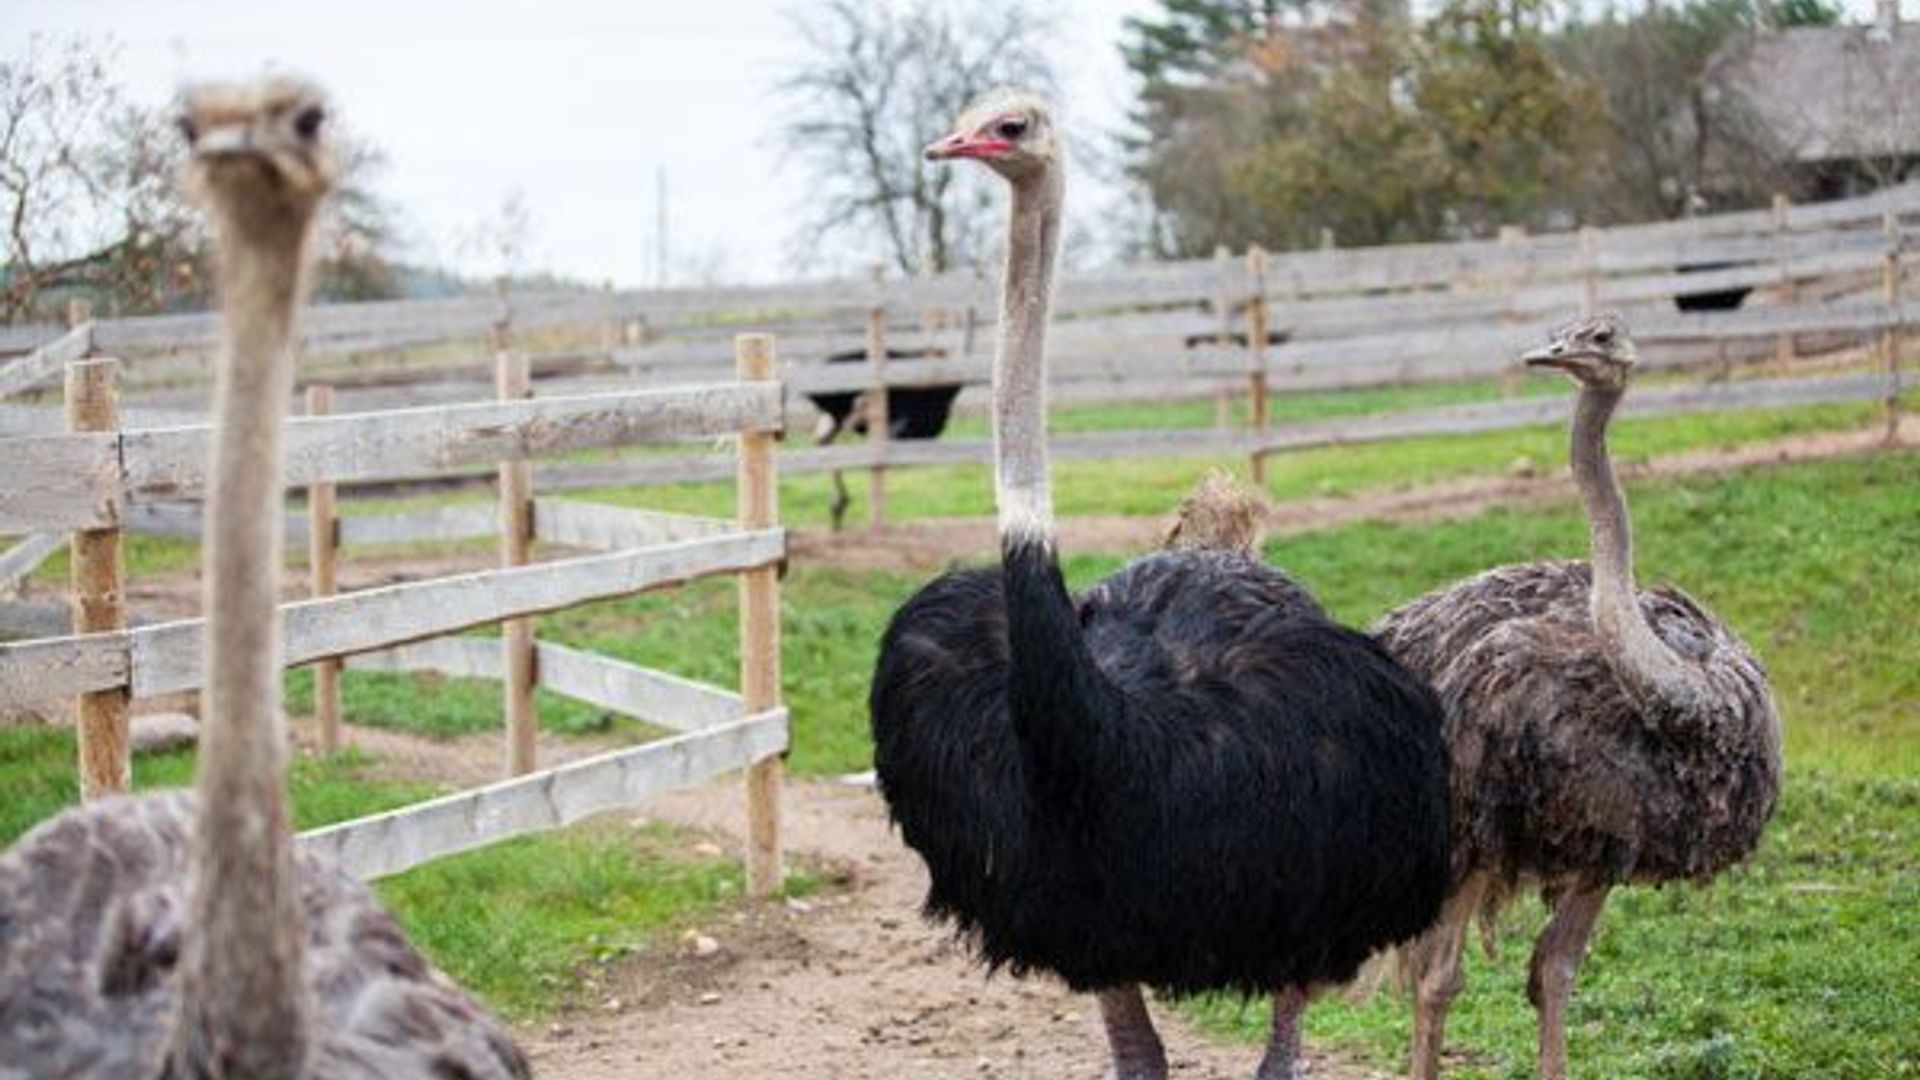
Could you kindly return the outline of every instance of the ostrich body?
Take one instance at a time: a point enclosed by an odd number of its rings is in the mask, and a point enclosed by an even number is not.
[[[67,811],[28,833],[0,859],[0,1078],[320,1080],[415,1077],[524,1078],[529,1072],[507,1029],[422,958],[366,888],[315,856],[295,854],[287,812],[276,591],[281,531],[280,428],[292,380],[290,338],[312,220],[332,177],[318,95],[302,84],[276,80],[254,88],[210,88],[191,95],[181,125],[193,149],[191,179],[215,226],[228,339],[215,402],[218,419],[208,520],[206,725],[195,792],[108,799]]]
[[[955,400],[963,387],[959,384],[889,390],[887,396],[888,438],[898,440],[930,440],[939,437],[948,423]],[[869,398],[865,391],[833,391],[808,394],[810,400],[822,413],[815,430],[815,446],[831,445],[843,432],[867,433],[870,413]],[[836,469],[830,475],[836,493],[829,506],[833,531],[840,531],[851,500],[842,470]],[[889,348],[885,354],[889,362],[945,357],[945,350]],[[848,364],[868,361],[865,349],[840,351],[827,356],[826,364]]]
[[[1443,919],[1403,956],[1417,996],[1413,1073],[1417,1080],[1436,1078],[1448,1004],[1461,987],[1460,956],[1470,919],[1527,885],[1540,887],[1554,912],[1530,961],[1529,996],[1539,1012],[1539,1073],[1548,1080],[1565,1077],[1565,1011],[1579,965],[1609,889],[1616,884],[1704,881],[1752,852],[1776,802],[1780,772],[1780,726],[1762,666],[1726,625],[1678,589],[1635,587],[1627,509],[1607,453],[1605,432],[1634,364],[1634,347],[1616,318],[1604,316],[1574,324],[1525,359],[1532,366],[1562,368],[1581,383],[1571,436],[1573,471],[1590,516],[1592,562],[1555,561],[1497,568],[1409,603],[1382,620],[1379,637],[1405,664],[1431,681],[1446,709],[1451,768],[1452,886]]]
[[[1164,1078],[1166,1059],[1138,988],[1143,982],[1176,993],[1221,988],[1274,994],[1274,1032],[1259,1073],[1263,1080],[1289,1078],[1298,1051],[1296,1019],[1312,987],[1349,978],[1368,952],[1419,933],[1435,916],[1445,882],[1445,776],[1438,707],[1430,692],[1366,636],[1334,624],[1297,583],[1243,553],[1215,550],[1167,551],[1138,560],[1074,602],[1055,557],[1045,451],[1044,334],[1062,187],[1049,116],[1038,103],[1016,95],[978,105],[928,156],[980,158],[1012,182],[1013,198],[994,390],[1001,565],[944,574],[897,611],[883,639],[870,701],[879,784],[905,840],[930,868],[929,914],[953,921],[992,967],[1055,973],[1076,990],[1098,991],[1118,1077]]]

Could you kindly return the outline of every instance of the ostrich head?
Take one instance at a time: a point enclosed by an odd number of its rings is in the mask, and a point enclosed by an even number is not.
[[[1624,321],[1618,314],[1608,313],[1576,320],[1555,331],[1545,345],[1526,352],[1520,359],[1529,367],[1559,369],[1584,385],[1607,389],[1624,390],[1637,360],[1637,353]]]
[[[257,84],[201,86],[186,93],[177,122],[191,153],[188,176],[192,189],[211,209],[244,214],[251,208],[274,212],[277,217],[307,218],[331,186],[336,166],[326,133],[327,108],[319,90],[301,81],[276,79]]]
[[[1036,96],[1022,92],[1005,91],[988,96],[964,111],[950,134],[926,147],[926,159],[936,161],[964,158],[977,159],[1010,180],[1019,181],[1045,173],[1058,165],[1061,147],[1049,110]]]
[[[1165,537],[1164,546],[1173,551],[1217,550],[1253,555],[1258,552],[1262,541],[1263,505],[1258,496],[1242,486],[1227,471],[1215,469],[1209,472],[1181,501],[1174,522]]]

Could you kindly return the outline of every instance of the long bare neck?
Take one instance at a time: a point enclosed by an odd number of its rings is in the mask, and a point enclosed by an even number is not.
[[[1592,568],[1591,607],[1595,628],[1619,675],[1642,700],[1655,699],[1683,709],[1699,699],[1697,675],[1656,636],[1640,605],[1634,576],[1631,522],[1606,442],[1607,426],[1622,396],[1622,390],[1583,386],[1577,403],[1572,431],[1571,454],[1574,478],[1588,509]]]
[[[284,783],[286,750],[281,704],[281,658],[277,596],[282,544],[281,420],[292,385],[291,325],[300,291],[306,216],[216,208],[228,350],[218,375],[214,461],[205,535],[206,719],[198,777],[196,872],[176,1052],[199,1069],[223,1076],[290,1080],[305,1073],[309,1040],[301,926]]]
[[[1003,544],[1031,542],[1052,546],[1053,520],[1046,439],[1047,389],[1045,342],[1054,267],[1057,255],[1063,190],[1061,170],[1057,166],[1013,184],[1012,210],[1007,245],[1000,325],[993,374],[995,421],[996,493]]]

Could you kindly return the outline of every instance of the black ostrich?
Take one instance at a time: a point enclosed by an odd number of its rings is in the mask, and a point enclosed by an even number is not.
[[[1175,994],[1215,989],[1274,994],[1274,1028],[1258,1077],[1290,1078],[1298,1051],[1297,1019],[1313,987],[1348,980],[1368,953],[1418,933],[1435,919],[1446,885],[1446,773],[1439,706],[1432,694],[1366,635],[1337,625],[1288,577],[1241,553],[1213,550],[1166,551],[1130,564],[1076,603],[1066,590],[1055,552],[1045,445],[1044,338],[1062,192],[1056,133],[1044,107],[1026,96],[999,96],[971,109],[929,158],[978,158],[1012,183],[1013,200],[994,383],[1001,566],[951,572],[929,583],[896,614],[883,639],[870,700],[878,779],[894,820],[931,871],[927,913],[956,923],[992,968],[1055,973],[1077,990],[1097,992],[1119,1078],[1162,1080],[1167,1062],[1138,988],[1145,983]]]
[[[903,440],[928,440],[936,438],[945,430],[955,400],[963,387],[958,383],[892,390],[887,394],[888,437]],[[815,431],[815,446],[830,445],[842,432],[865,433],[868,427],[867,397],[864,391],[825,391],[808,394],[809,400],[823,413]],[[833,530],[839,530],[851,501],[841,469],[831,473],[836,495],[830,506]],[[945,350],[889,348],[884,355],[891,362],[945,357]],[[826,357],[826,363],[835,364],[867,362],[869,353],[863,349],[834,352]]]

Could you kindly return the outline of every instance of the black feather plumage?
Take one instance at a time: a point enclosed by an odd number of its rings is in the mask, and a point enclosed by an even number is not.
[[[1011,545],[1002,568],[955,571],[928,584],[896,614],[884,637],[870,700],[879,784],[905,839],[931,869],[928,913],[954,921],[994,967],[1055,972],[1078,990],[1141,982],[1174,992],[1229,988],[1249,993],[1349,979],[1368,953],[1416,934],[1434,919],[1447,882],[1447,785],[1441,711],[1431,692],[1364,634],[1334,624],[1302,589],[1270,566],[1234,553],[1199,551],[1152,555],[1118,571],[1075,605],[1046,546]]]

